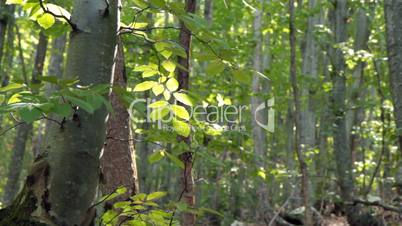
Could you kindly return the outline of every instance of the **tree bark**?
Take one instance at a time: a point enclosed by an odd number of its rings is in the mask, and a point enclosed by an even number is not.
[[[331,49],[331,56],[333,69],[331,75],[333,84],[332,97],[332,108],[334,120],[334,143],[333,141],[334,152],[337,169],[337,175],[341,193],[341,198],[345,201],[350,200],[353,196],[354,189],[352,173],[352,164],[349,146],[347,142],[346,120],[345,117],[346,111],[345,100],[346,90],[345,77],[346,69],[345,60],[341,48]],[[347,17],[347,0],[336,0],[334,3],[335,7],[330,17],[332,17],[332,27],[335,38],[334,43],[337,44],[347,41],[347,29],[346,25]]]
[[[320,21],[320,13],[316,13],[308,18],[307,30],[305,36],[305,43],[303,51],[302,76],[306,78],[303,82],[303,87],[301,90],[301,98],[303,102],[301,104],[301,127],[300,129],[301,133],[300,142],[303,147],[303,150],[306,151],[316,148],[316,130],[315,126],[316,122],[315,105],[314,100],[315,88],[314,84],[317,82],[318,76],[318,56],[319,46],[315,39],[314,35],[314,31],[315,27]],[[308,6],[309,10],[314,10],[317,6],[317,0],[309,0]]]
[[[364,62],[359,62],[354,71],[353,74],[354,81],[351,87],[350,100],[350,105],[356,108],[348,112],[347,117],[347,131],[349,135],[349,141],[350,145],[352,162],[354,163],[356,161],[356,157],[357,147],[359,147],[359,135],[360,133],[358,129],[361,123],[364,119],[364,109],[358,104],[359,100],[365,96],[363,88],[364,82],[364,70],[367,64]],[[359,9],[356,15],[356,30],[354,48],[356,52],[360,50],[368,50],[368,41],[370,34],[370,22],[367,14],[368,12],[363,9]],[[352,133],[353,129],[355,131]]]
[[[402,63],[402,22],[400,19],[402,15],[402,0],[386,0],[384,3],[384,10],[386,25],[386,38],[387,44],[388,60],[390,79],[390,85],[394,108],[394,112],[396,124],[396,133],[399,145],[399,150],[402,155]],[[402,177],[397,176],[396,179],[397,179],[396,184],[401,192],[402,190]],[[401,166],[397,172],[402,172],[402,168]]]
[[[109,95],[109,99],[114,110],[114,114],[109,115],[106,127],[106,140],[101,158],[101,174],[102,172],[101,190],[103,194],[109,194],[116,190],[118,187],[122,186],[126,187],[128,191],[126,195],[127,197],[120,197],[123,199],[135,194],[137,194],[139,190],[136,164],[135,151],[131,134],[130,118],[127,109],[121,102],[117,94],[113,92]],[[115,59],[113,83],[113,87],[118,87],[125,89],[127,85],[127,81],[123,45],[121,41],[119,41],[117,54]]]
[[[10,16],[9,14],[10,12],[10,6],[6,5],[5,4],[5,0],[1,0],[0,3],[0,62],[2,62],[3,55],[4,49],[4,45],[6,37],[8,21]],[[0,73],[2,73],[2,69],[1,68],[2,64],[0,64]]]
[[[191,44],[192,36],[191,31],[187,28],[183,22],[180,22],[180,33],[179,38],[180,44],[184,49],[188,58],[178,57],[178,63],[183,69],[179,68],[178,71],[179,90],[189,90],[189,83],[191,51]],[[193,162],[193,154],[190,150],[180,155],[181,160],[184,164],[184,169],[182,181],[183,183],[183,193],[182,197],[184,201],[189,207],[195,207],[194,179],[192,174]],[[184,213],[183,218],[183,225],[190,226],[195,225],[196,219],[196,215],[193,213]],[[196,0],[185,0],[185,9],[187,13],[195,13],[196,7]],[[180,137],[179,140],[186,142],[190,146],[191,141],[190,137]]]
[[[262,100],[260,96],[264,90],[264,81],[261,80],[257,72],[262,72],[262,23],[263,1],[258,1],[259,5],[254,12],[254,42],[255,44],[253,56],[253,67],[256,72],[253,76],[252,83],[251,109],[252,125],[252,131],[254,143],[254,159],[256,170],[265,170],[265,161],[267,150],[266,131],[256,122],[266,124],[267,118],[267,109],[258,109],[260,105],[267,102]],[[258,178],[256,182],[257,195],[260,197],[256,203],[256,210],[257,218],[262,220],[266,215],[266,213],[270,208],[267,195],[268,192],[265,180]]]
[[[303,202],[305,209],[304,221],[304,225],[311,226],[313,225],[312,212],[309,197],[310,199],[309,188],[309,175],[307,163],[305,161],[300,141],[301,135],[301,118],[299,92],[297,83],[296,46],[295,14],[294,9],[294,0],[289,0],[289,16],[290,14],[289,24],[290,36],[289,34],[290,42],[290,79],[292,87],[293,95],[294,106],[295,113],[294,122],[296,130],[295,133],[295,148],[297,156],[299,163],[300,172],[302,177],[301,180],[301,189],[303,198]]]
[[[210,25],[212,23],[213,13],[213,1],[211,0],[205,0],[204,7],[204,17],[208,24]]]

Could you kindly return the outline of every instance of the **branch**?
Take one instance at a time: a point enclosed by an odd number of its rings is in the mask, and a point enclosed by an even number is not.
[[[402,208],[398,208],[398,207],[386,204],[379,201],[369,202],[371,201],[360,199],[354,199],[352,203],[348,203],[349,205],[364,204],[362,205],[375,206],[380,207],[386,210],[394,212],[401,214],[402,214]]]
[[[9,131],[21,125],[25,124],[25,122],[20,122],[6,129],[1,133],[0,132],[0,136],[2,136]]]
[[[119,29],[118,35],[125,34],[129,34],[133,33],[137,31],[142,32],[148,32],[159,29],[161,30],[165,29],[169,29],[180,30],[180,28],[175,27],[171,26],[161,27],[152,27],[140,29],[138,28],[128,27],[124,27],[124,26]]]
[[[41,7],[44,12],[50,14],[56,18],[60,18],[65,20],[71,27],[73,31],[79,31],[79,30],[76,24],[74,24],[71,20],[71,18],[68,18],[64,15],[62,15],[56,14],[48,9],[43,2],[43,0],[39,0],[40,7]]]

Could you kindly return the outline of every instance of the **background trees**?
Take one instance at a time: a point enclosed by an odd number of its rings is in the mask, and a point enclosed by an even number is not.
[[[398,57],[400,41],[398,23],[399,1],[306,1],[199,1],[135,0],[121,2],[121,17],[118,16],[118,1],[31,1],[9,0],[0,3],[0,69],[2,85],[0,89],[1,110],[0,149],[0,193],[1,198],[0,224],[9,225],[36,214],[27,201],[29,197],[36,197],[41,218],[48,222],[85,225],[89,220],[104,225],[153,223],[159,225],[229,225],[236,220],[271,225],[293,225],[297,223],[345,221],[342,211],[354,225],[369,225],[400,224],[400,202],[394,185],[401,187],[399,133],[401,93]],[[311,212],[296,208],[311,205]],[[242,110],[241,114],[232,113],[235,106]],[[100,183],[103,195],[96,193]],[[116,49],[118,37],[122,44]],[[94,215],[95,207],[100,214]],[[135,102],[144,98],[151,100]]]

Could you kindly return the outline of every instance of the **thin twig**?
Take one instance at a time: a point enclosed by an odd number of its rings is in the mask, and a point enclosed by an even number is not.
[[[138,28],[122,26],[123,27],[120,27],[118,35],[119,34],[125,34],[132,33],[136,31],[143,32],[149,32],[155,30],[165,30],[167,29],[180,30],[180,28],[171,26],[159,27],[140,28]]]
[[[79,31],[79,30],[76,24],[74,24],[71,20],[71,18],[67,18],[65,15],[61,14],[57,14],[49,10],[45,5],[43,1],[44,0],[39,0],[39,3],[42,10],[46,13],[50,14],[56,18],[60,18],[65,20],[71,27],[73,31]]]
[[[20,122],[6,129],[1,133],[0,132],[0,136],[4,135],[4,134],[13,129],[21,125],[25,124],[25,122]]]
[[[276,220],[280,214],[283,209],[284,211],[284,209],[288,204],[293,197],[296,189],[295,190],[295,185],[292,190],[292,193],[291,194],[279,209],[275,214],[273,218],[270,221],[268,225],[268,226],[272,226],[273,224]]]

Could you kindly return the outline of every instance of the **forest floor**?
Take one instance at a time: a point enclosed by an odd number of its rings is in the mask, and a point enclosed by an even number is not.
[[[325,226],[349,226],[349,225],[345,217],[335,216],[336,215],[332,215],[328,217],[324,217],[322,225]]]

